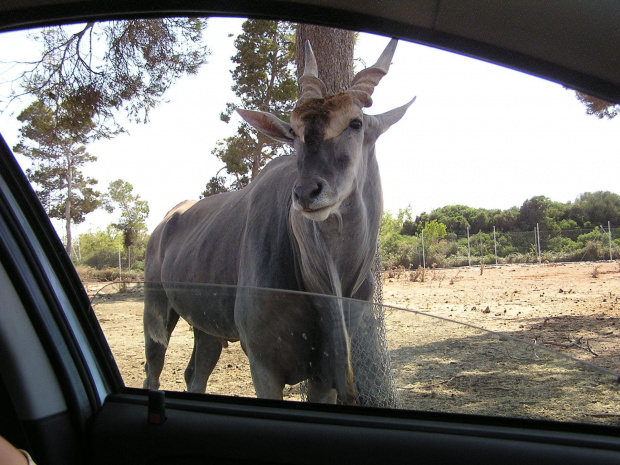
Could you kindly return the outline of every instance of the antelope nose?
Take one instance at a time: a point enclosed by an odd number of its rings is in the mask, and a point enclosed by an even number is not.
[[[308,209],[314,201],[318,198],[321,193],[323,189],[323,184],[320,182],[310,182],[305,184],[295,186],[294,191],[294,197],[296,202],[304,209]]]

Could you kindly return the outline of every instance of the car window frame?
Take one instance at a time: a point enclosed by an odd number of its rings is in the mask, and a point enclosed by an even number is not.
[[[148,392],[124,387],[102,333],[92,314],[87,296],[50,223],[6,144],[2,141],[0,164],[1,215],[8,225],[4,228],[13,242],[5,241],[2,251],[3,263],[11,264],[10,274],[14,285],[26,303],[25,307],[40,339],[49,341],[60,336],[67,346],[51,351],[54,366],[64,372],[69,384],[63,384],[63,396],[74,399],[69,406],[86,432],[86,424],[94,422],[94,429],[114,417],[116,409],[145,411],[148,404]],[[616,429],[592,425],[576,425],[534,421],[422,412],[404,412],[379,409],[371,411],[354,407],[293,405],[257,399],[243,400],[181,394],[168,394],[167,409],[182,421],[202,422],[201,416],[213,415],[217,418],[258,418],[265,421],[300,422],[309,425],[338,425],[350,428],[371,428],[413,433],[437,434],[452,438],[473,436],[488,440],[526,441],[555,445],[569,444],[577,448],[616,452],[620,450]],[[129,15],[107,14],[102,18],[115,19]],[[65,368],[72,365],[76,371],[71,374]],[[70,17],[60,9],[58,16]],[[12,251],[18,250],[20,254],[8,257]],[[415,34],[409,31],[406,35],[410,38]],[[79,19],[92,17],[84,14]],[[316,18],[318,9],[310,18]],[[298,18],[299,13],[289,15]]]
[[[87,427],[108,429],[110,418],[125,418],[125,424],[118,424],[119,434],[131,436],[140,432],[142,428],[131,429],[139,417],[145,422],[149,406],[149,391],[124,387],[106,341],[93,316],[88,298],[70,261],[35,195],[4,142],[0,166],[2,206],[9,204],[11,209],[2,208],[2,219],[12,218],[16,225],[10,237],[18,239],[13,245],[14,250],[25,251],[33,256],[15,257],[11,260],[3,260],[3,265],[14,263],[22,267],[17,273],[13,270],[11,276],[18,292],[27,281],[32,285],[19,292],[21,296],[37,295],[41,291],[49,295],[26,300],[27,315],[33,321],[40,339],[44,341],[50,337],[61,337],[73,347],[73,351],[52,351],[52,365],[65,376],[60,376],[64,398],[75,398],[68,406],[83,435],[87,435]],[[166,407],[169,417],[187,426],[203,422],[208,415],[216,422],[256,420],[284,424],[301,423],[308,434],[315,434],[312,425],[342,427],[346,430],[360,428],[391,432],[408,432],[416,438],[431,434],[437,438],[474,437],[494,442],[490,449],[499,450],[524,441],[532,441],[553,449],[566,443],[575,449],[568,456],[578,458],[583,451],[596,451],[602,462],[620,457],[620,440],[617,436],[617,428],[605,426],[433,412],[407,411],[376,408],[296,403],[258,399],[166,392]],[[98,361],[99,374],[106,383],[105,393],[101,391],[88,370],[81,375],[68,373],[66,368],[82,364],[88,366],[83,355],[87,352]],[[56,313],[55,324],[36,322]],[[79,325],[84,337],[75,338],[75,325]],[[94,448],[105,448],[107,443],[94,440]],[[97,460],[110,456],[102,450],[98,450]],[[14,193],[23,195],[25,201],[17,202]],[[65,316],[67,312],[78,317],[72,321]],[[89,397],[88,408],[84,402],[84,396]],[[450,446],[446,454],[455,453]],[[7,251],[5,239],[2,252]]]

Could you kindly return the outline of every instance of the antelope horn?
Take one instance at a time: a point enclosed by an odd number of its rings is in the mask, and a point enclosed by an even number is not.
[[[318,77],[318,68],[315,56],[309,41],[306,41],[305,48],[305,60],[304,73],[298,80],[300,91],[300,93],[298,101],[309,98],[322,98],[326,92],[326,86]]]
[[[371,96],[379,82],[388,72],[398,41],[396,38],[391,40],[376,63],[372,66],[358,72],[353,79],[350,87],[346,92],[352,94],[362,103],[364,107],[368,107],[372,105],[372,100]]]

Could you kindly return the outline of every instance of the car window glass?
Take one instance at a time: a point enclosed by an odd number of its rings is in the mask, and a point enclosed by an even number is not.
[[[490,64],[400,40],[387,73],[375,87],[366,115],[381,115],[417,99],[375,144],[381,174],[385,211],[378,236],[382,267],[375,272],[378,305],[314,296],[314,307],[344,309],[353,367],[359,405],[617,425],[619,354],[618,281],[620,277],[620,197],[616,189],[618,119],[614,105],[590,116],[593,100],[562,86]],[[99,207],[84,215],[74,213],[71,254],[127,387],[145,385],[144,274],[146,242],[165,215],[181,201],[243,186],[268,160],[225,165],[239,148],[260,140],[251,131],[234,140],[242,119],[230,109],[243,104],[233,90],[241,34],[254,32],[243,19],[211,18],[205,24],[186,23],[197,30],[203,27],[201,44],[210,49],[202,66],[165,75],[172,85],[151,105],[123,102],[106,107],[115,117],[107,122],[107,137],[81,139],[73,127],[65,133],[73,157],[88,157],[74,170],[73,189],[79,192],[75,206],[86,209],[97,190]],[[40,59],[45,42],[59,39],[52,32],[31,31],[0,35],[1,97],[0,131],[38,192],[62,241],[66,244],[68,232],[63,221],[63,195],[44,174],[53,159],[31,160],[48,141],[32,136],[51,131],[54,115],[42,110],[33,94],[23,87],[23,72]],[[256,396],[248,359],[235,336],[219,338],[222,352],[208,384],[207,393],[229,396]],[[162,390],[187,391],[186,371],[193,349],[193,326],[181,318],[170,341],[160,380]],[[239,294],[282,303],[298,294],[188,283],[178,297],[235,301]],[[97,75],[108,52],[105,31],[114,32],[114,22],[99,27],[67,26],[65,39],[94,40],[85,60]],[[374,64],[390,39],[360,33],[356,38],[355,73]],[[308,387],[294,382],[285,384],[284,400],[305,400]],[[287,121],[297,96],[288,103],[268,110]],[[149,49],[153,70],[171,49]],[[57,49],[41,62],[41,69],[57,64],[62,56]],[[292,150],[264,145],[266,155],[289,155]],[[310,355],[301,372],[322,357],[310,343]],[[283,78],[283,89],[297,81],[293,62],[287,66],[292,82]],[[85,95],[66,95],[68,105],[59,109],[85,123],[67,110],[73,97],[83,103]],[[325,322],[316,324],[316,334],[335,330]],[[282,28],[283,43],[290,42],[293,28]],[[132,214],[143,226],[127,229]],[[356,131],[350,120],[339,131]],[[135,85],[148,74],[137,72]],[[293,340],[310,336],[304,332],[293,335]],[[126,85],[110,95],[131,91]],[[349,343],[333,336],[341,348]],[[44,83],[34,77],[30,85]]]
[[[351,322],[351,337],[357,372],[356,385],[360,403],[393,408],[575,422],[614,424],[620,388],[616,374],[566,356],[540,345],[421,312],[386,306],[370,307],[358,301],[339,302],[354,313],[363,313],[367,319],[383,318],[387,333],[368,335],[362,321]],[[141,387],[144,379],[144,335],[143,331],[144,285],[140,283],[108,284],[93,297],[93,307],[111,347],[127,387]],[[231,342],[224,350],[207,386],[207,393],[229,396],[255,397],[248,360],[239,344]],[[185,370],[193,348],[193,330],[181,319],[171,338],[161,378],[161,389],[175,391],[185,389]],[[208,295],[214,300],[248,290],[210,285],[183,285],[185,293]],[[273,290],[251,289],[250,293],[263,295],[275,304],[302,299],[308,295]],[[284,401],[307,401],[307,385],[300,383],[286,387]],[[356,353],[358,341],[380,348],[384,338],[389,348],[389,361],[378,351]],[[338,298],[320,296],[320,301],[338,303]],[[309,335],[297,334],[301,340]]]

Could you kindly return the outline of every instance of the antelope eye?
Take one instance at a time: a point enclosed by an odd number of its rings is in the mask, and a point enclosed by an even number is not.
[[[363,125],[363,123],[361,119],[355,119],[350,122],[349,125],[350,128],[356,130],[362,129]]]

